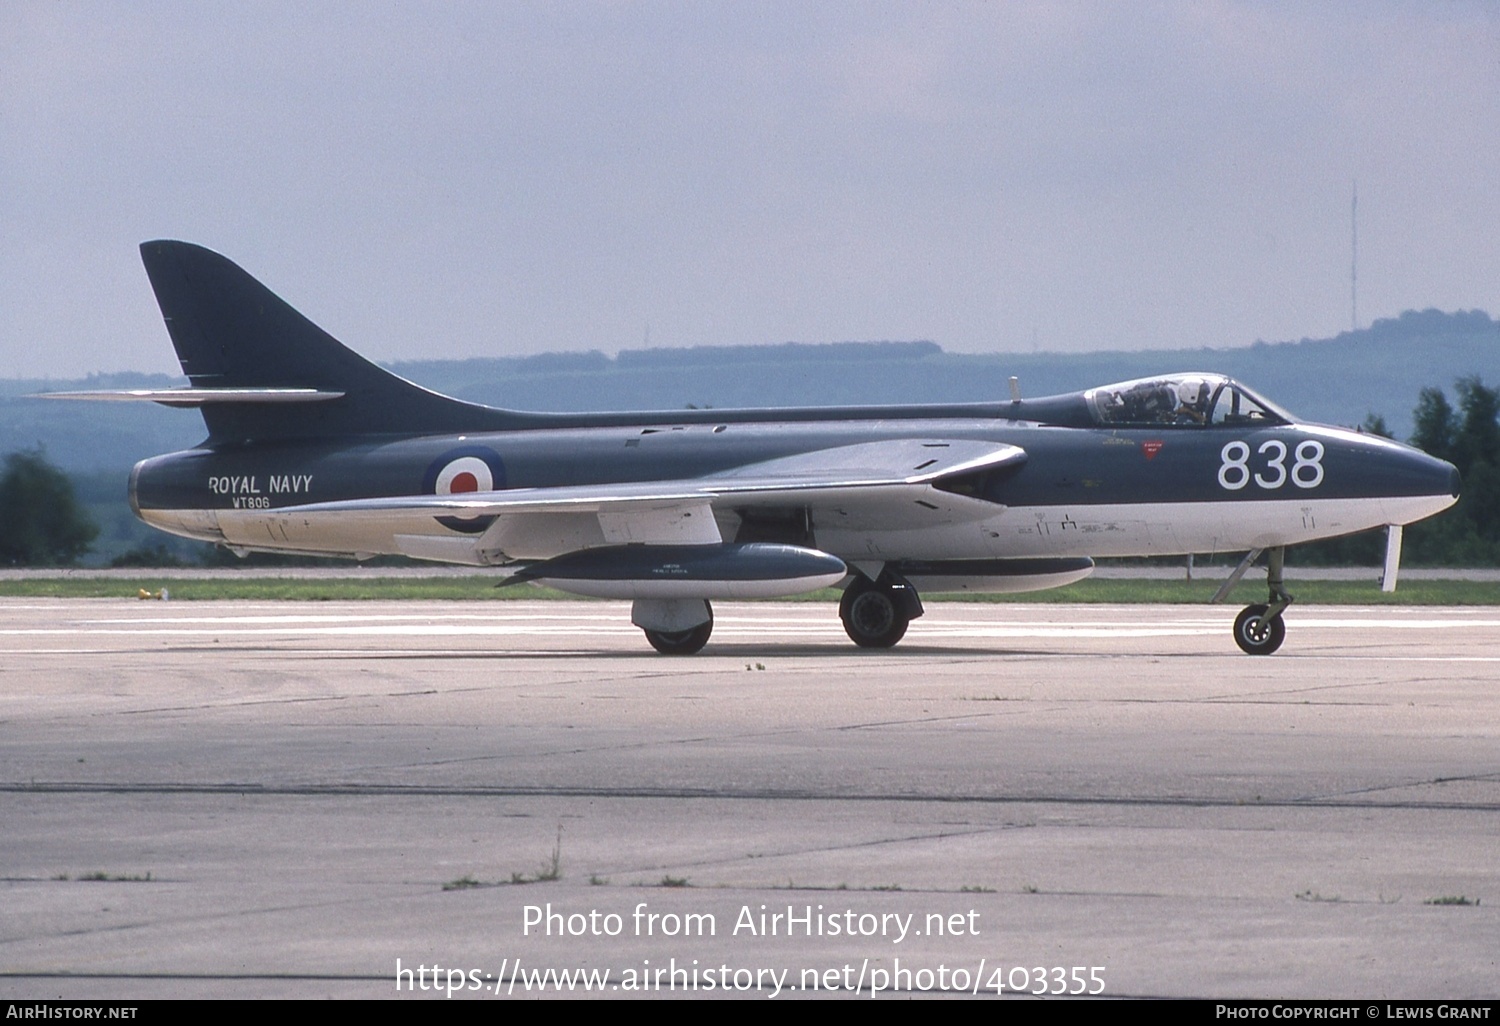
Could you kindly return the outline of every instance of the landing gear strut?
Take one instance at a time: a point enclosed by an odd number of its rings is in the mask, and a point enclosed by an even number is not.
[[[883,574],[876,582],[860,575],[847,586],[840,603],[840,617],[847,634],[860,648],[892,648],[904,635],[911,620],[924,614],[918,593],[906,580],[894,574]]]
[[[1284,547],[1279,546],[1269,549],[1267,574],[1269,593],[1268,604],[1255,604],[1245,607],[1236,618],[1234,626],[1234,640],[1245,653],[1253,655],[1269,655],[1278,650],[1284,640],[1286,629],[1281,614],[1293,600],[1283,584]]]

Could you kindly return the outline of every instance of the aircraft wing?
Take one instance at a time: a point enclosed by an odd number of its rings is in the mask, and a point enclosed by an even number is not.
[[[1003,443],[969,440],[892,439],[841,446],[754,463],[697,480],[701,486],[734,490],[754,490],[808,487],[860,487],[928,484],[943,478],[1024,462],[1027,456],[1023,448]]]
[[[830,522],[845,530],[899,530],[979,520],[997,513],[996,504],[936,488],[946,478],[1019,464],[1027,458],[1024,449],[1001,443],[968,440],[898,439],[841,446],[744,465],[725,472],[688,479],[519,489],[440,495],[415,495],[317,503],[237,514],[229,542],[254,548],[271,541],[280,547],[294,545],[297,532],[333,517],[352,528],[383,526],[393,531],[409,556],[469,563],[547,557],[576,549],[609,544],[712,544],[724,540],[720,523],[753,508],[806,508],[817,522]]]

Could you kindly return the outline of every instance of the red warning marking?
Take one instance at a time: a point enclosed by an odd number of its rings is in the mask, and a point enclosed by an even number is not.
[[[1141,447],[1147,459],[1150,460],[1154,458],[1163,447],[1163,442],[1160,440],[1149,440],[1141,443]]]
[[[455,475],[450,486],[450,493],[478,492],[479,488],[478,480],[473,473],[465,471]]]

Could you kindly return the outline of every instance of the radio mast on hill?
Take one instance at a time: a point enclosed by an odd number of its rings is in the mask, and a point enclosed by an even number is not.
[[[1352,188],[1351,209],[1351,330],[1356,332],[1359,328],[1357,301],[1357,180],[1354,180]]]

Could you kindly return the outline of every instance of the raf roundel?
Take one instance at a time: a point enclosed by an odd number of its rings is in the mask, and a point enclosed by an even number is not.
[[[429,464],[425,473],[421,490],[424,494],[453,495],[500,490],[506,486],[505,466],[495,451],[479,446],[465,446],[446,451]]]
[[[470,493],[496,491],[504,488],[506,480],[504,464],[496,453],[483,447],[469,446],[445,452],[430,464],[424,476],[422,493],[440,495],[461,495]],[[494,516],[457,514],[435,517],[438,523],[453,531],[464,534],[477,534],[487,529],[494,520]]]
[[[476,456],[463,456],[449,462],[438,472],[434,485],[435,494],[444,495],[477,492],[485,492],[494,490],[494,481],[491,469],[484,460]]]

